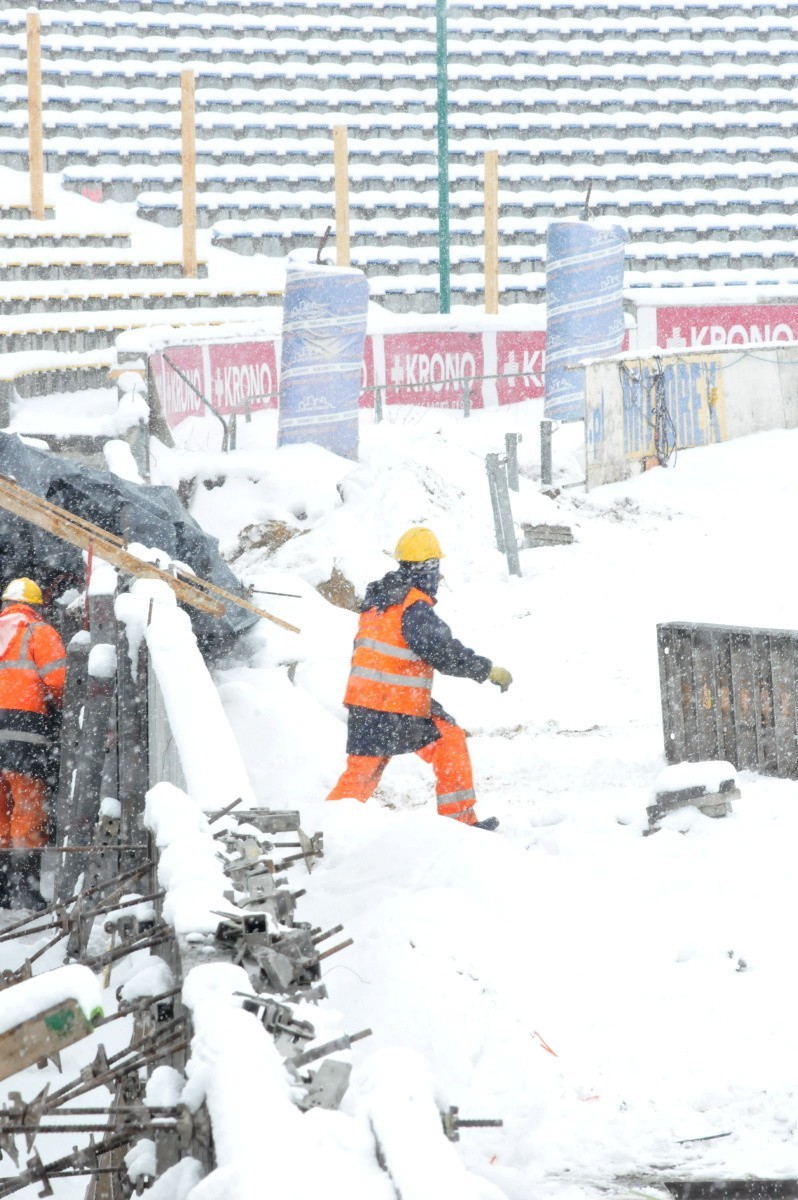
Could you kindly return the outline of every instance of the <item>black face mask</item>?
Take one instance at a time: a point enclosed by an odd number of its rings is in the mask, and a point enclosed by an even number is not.
[[[440,562],[436,559],[430,559],[420,563],[401,562],[400,567],[403,577],[411,584],[432,597],[436,595],[440,580]]]

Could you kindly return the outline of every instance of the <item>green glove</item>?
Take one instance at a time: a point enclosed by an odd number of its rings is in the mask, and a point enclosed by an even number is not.
[[[493,666],[488,677],[490,682],[494,684],[500,688],[503,693],[507,690],[512,682],[512,676],[509,671],[504,668],[497,666]]]

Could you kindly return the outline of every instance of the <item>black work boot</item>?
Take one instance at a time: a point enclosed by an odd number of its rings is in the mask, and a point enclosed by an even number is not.
[[[19,850],[12,852],[11,867],[8,878],[8,893],[10,901],[9,908],[31,911],[41,911],[49,906],[40,891],[41,851]]]
[[[493,831],[497,829],[499,824],[499,819],[495,817],[490,817],[476,822],[475,827],[480,828],[484,830]]]

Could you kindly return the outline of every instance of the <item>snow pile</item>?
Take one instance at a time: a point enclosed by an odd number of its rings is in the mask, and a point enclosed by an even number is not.
[[[435,1200],[439,1197],[455,1196],[460,1200],[502,1200],[503,1193],[483,1180],[478,1180],[467,1172],[452,1144],[442,1134],[440,1110],[434,1099],[434,1083],[422,1057],[402,1047],[380,1051],[367,1060],[359,1076],[361,1103],[367,1113],[382,1155],[401,1200]]]
[[[145,1104],[155,1107],[174,1107],[180,1104],[185,1081],[180,1072],[173,1067],[166,1065],[159,1065],[154,1068],[147,1082],[145,1093]]]
[[[90,597],[105,595],[114,595],[117,588],[117,573],[115,568],[98,556],[92,555],[88,592]],[[84,551],[84,559],[87,555]]]
[[[199,1161],[190,1157],[184,1157],[176,1164],[165,1171],[147,1190],[148,1200],[187,1200],[192,1191],[199,1183],[203,1175],[203,1168]]]
[[[89,653],[87,670],[90,677],[101,680],[112,680],[116,673],[116,647],[109,644],[100,643],[93,646]]]
[[[290,1082],[283,1060],[259,1020],[243,1010],[235,992],[252,992],[245,970],[230,964],[212,964],[193,968],[185,980],[182,999],[191,1012],[195,1032],[184,1099],[193,1109],[206,1097],[213,1126],[217,1168],[191,1191],[192,1200],[260,1200],[265,1189],[286,1200],[314,1200],[322,1194],[330,1200],[391,1200],[395,1192],[375,1161],[373,1143],[367,1124],[338,1113],[317,1109],[304,1114],[292,1103]]]
[[[125,624],[131,660],[135,665],[142,636],[146,639],[151,665],[159,686],[189,793],[202,810],[222,809],[239,797],[245,808],[253,804],[254,796],[239,750],[215,688],[199,649],[187,614],[180,610],[170,588],[160,581],[140,580],[133,583],[130,593],[118,597],[115,608],[117,617]]]
[[[235,911],[225,898],[229,883],[223,871],[217,846],[210,832],[207,819],[195,800],[170,783],[161,781],[148,791],[145,804],[144,825],[153,833],[158,850],[158,882],[167,892],[163,905],[163,916],[179,934],[212,934],[219,925],[219,911]]]
[[[141,1138],[135,1142],[124,1156],[124,1160],[128,1177],[134,1184],[140,1184],[146,1187],[146,1182],[154,1178],[157,1173],[155,1141],[148,1138]]]
[[[93,1022],[103,1016],[102,991],[98,980],[87,967],[77,964],[73,964],[48,971],[9,987],[0,994],[0,1034],[5,1033],[32,1017],[71,1000],[76,1001],[87,1020]]]
[[[174,986],[174,979],[171,970],[163,959],[153,956],[148,956],[120,988],[120,999],[127,1004],[143,997],[159,995],[168,991]]]
[[[720,760],[713,760],[698,763],[682,762],[665,768],[656,778],[653,785],[654,794],[672,792],[688,788],[703,787],[708,794],[720,792],[722,784],[730,782],[734,786],[737,776],[737,770],[731,763]]]
[[[104,444],[103,453],[109,471],[121,478],[129,482],[140,484],[144,482],[137,467],[130,444],[120,439],[111,439]]]
[[[798,502],[794,464],[798,432],[771,433],[679,455],[676,465],[589,494],[572,487],[553,500],[537,495],[537,402],[462,418],[459,414],[390,409],[381,426],[361,415],[361,463],[345,469],[323,512],[292,520],[299,533],[279,546],[236,543],[234,529],[266,520],[257,496],[267,485],[274,429],[267,416],[246,428],[248,461],[264,446],[264,476],[254,475],[248,505],[231,472],[221,486],[198,490],[195,505],[204,524],[236,550],[235,567],[254,587],[302,593],[302,601],[268,599],[275,612],[290,619],[301,604],[301,637],[258,627],[215,678],[261,804],[299,808],[303,826],[325,831],[325,857],[307,881],[302,914],[322,928],[341,921],[355,945],[327,965],[323,978],[346,1029],[373,1028],[374,1037],[352,1049],[354,1071],[343,1113],[353,1115],[366,1100],[369,1055],[396,1048],[423,1056],[439,1104],[459,1106],[461,1115],[504,1119],[503,1129],[465,1130],[455,1151],[468,1170],[514,1199],[580,1194],[661,1162],[691,1176],[793,1175],[798,1168],[790,1118],[797,1095],[789,1066],[798,1050],[791,1000],[798,974],[781,915],[792,909],[793,849],[798,832],[795,782],[735,774],[743,795],[723,822],[695,813],[647,838],[646,807],[664,766],[656,634],[661,621],[690,620],[775,628],[794,628],[794,565],[784,550],[785,521]],[[344,690],[357,614],[327,603],[314,589],[336,566],[360,595],[366,583],[392,567],[391,551],[402,529],[419,520],[435,528],[446,552],[437,610],[458,637],[514,673],[509,692],[436,676],[434,694],[468,731],[480,815],[502,818],[497,835],[465,829],[436,817],[431,772],[413,756],[394,759],[368,805],[322,801],[344,764]],[[573,545],[520,551],[522,578],[510,579],[495,543],[483,454],[502,451],[507,430],[521,431],[521,492],[510,496],[516,518],[540,503],[547,524],[565,519],[577,535]],[[562,485],[585,478],[580,430],[561,426],[554,433],[555,480]]]

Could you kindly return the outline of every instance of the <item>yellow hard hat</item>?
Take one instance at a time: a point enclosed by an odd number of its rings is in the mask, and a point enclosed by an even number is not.
[[[2,595],[2,601],[7,602],[18,602],[35,605],[43,605],[43,596],[40,588],[32,579],[25,577],[20,577],[9,582]]]
[[[406,562],[422,562],[432,559],[442,559],[444,555],[436,535],[426,527],[416,526],[409,529],[399,539],[394,554],[396,560]]]

